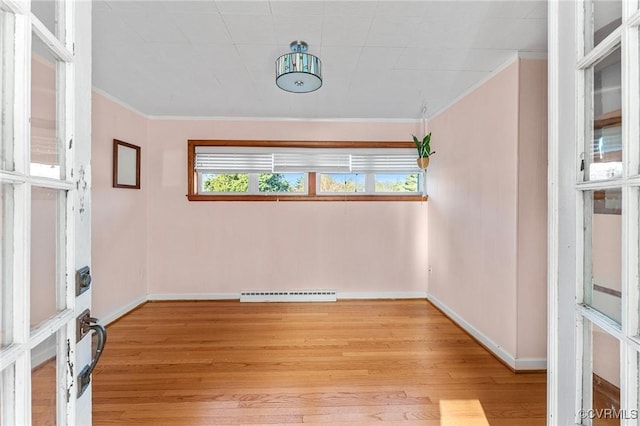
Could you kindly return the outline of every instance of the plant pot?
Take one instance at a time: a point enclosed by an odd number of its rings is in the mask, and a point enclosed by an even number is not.
[[[428,167],[429,163],[429,157],[422,157],[417,159],[417,163],[419,168],[421,169],[425,169]]]

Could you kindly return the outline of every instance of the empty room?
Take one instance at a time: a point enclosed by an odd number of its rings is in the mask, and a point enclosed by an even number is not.
[[[0,417],[2,425],[208,425],[241,424],[599,425],[640,424],[640,4],[637,0],[485,1],[86,0],[0,1],[0,202]]]

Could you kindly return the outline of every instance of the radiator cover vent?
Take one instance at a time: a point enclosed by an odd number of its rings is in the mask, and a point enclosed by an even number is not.
[[[240,302],[335,302],[337,299],[335,290],[295,290],[291,291],[249,291],[241,292],[240,297]]]

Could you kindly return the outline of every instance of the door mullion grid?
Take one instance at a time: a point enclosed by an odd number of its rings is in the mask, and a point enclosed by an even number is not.
[[[623,119],[622,124],[623,160],[625,176],[628,180],[622,193],[623,211],[622,234],[623,241],[622,254],[623,265],[622,276],[622,332],[626,338],[622,341],[620,354],[621,378],[621,407],[629,413],[639,410],[639,353],[631,340],[640,334],[640,319],[639,315],[640,303],[640,256],[640,189],[636,184],[636,179],[629,179],[640,175],[640,100],[640,47],[638,26],[638,1],[623,1],[622,66],[622,98]],[[637,424],[637,419],[623,419],[622,425]],[[631,26],[628,22],[635,22]]]
[[[593,197],[585,197],[586,191],[578,191],[576,202],[576,275],[575,289],[577,308],[586,300],[591,300],[592,285],[586,285],[586,280],[591,278],[591,265],[589,261],[591,254],[591,243],[586,238],[591,236],[593,203]],[[591,424],[591,419],[581,419],[578,414],[583,409],[590,409],[592,405],[591,362],[592,358],[591,347],[592,340],[591,335],[591,322],[577,309],[576,314],[576,360],[575,364],[577,381],[576,386],[575,412],[575,424]],[[586,145],[582,144],[583,150]]]
[[[74,243],[75,239],[74,224],[74,202],[70,192],[74,188],[67,183],[73,180],[73,122],[75,111],[73,107],[75,96],[73,89],[74,77],[73,69],[74,15],[73,2],[58,1],[56,6],[58,31],[62,36],[62,42],[41,23],[35,17],[33,29],[51,50],[57,60],[56,67],[56,108],[57,112],[56,121],[57,138],[60,145],[58,149],[62,159],[61,169],[63,181],[43,181],[45,187],[57,188],[56,193],[58,218],[57,231],[65,233],[56,237],[57,244],[56,257],[58,309],[75,310],[75,282]],[[56,414],[58,425],[75,424],[76,407],[75,382],[72,368],[76,363],[74,346],[75,332],[75,321],[68,321],[57,330],[56,370],[57,374],[56,387],[58,391]],[[69,398],[61,398],[64,394]]]
[[[30,241],[30,217],[23,212],[30,212],[31,198],[31,186],[24,182],[13,184],[14,192],[13,269],[12,289],[13,297],[13,341],[22,345],[24,351],[18,355],[14,365],[14,382],[15,392],[13,404],[14,424],[31,424],[31,362],[29,345],[30,325],[30,292],[28,287],[21,283],[30,283],[30,253],[28,241]],[[30,158],[29,146],[30,130],[29,122],[31,91],[30,85],[31,61],[30,55],[31,37],[31,17],[27,14],[15,14],[15,50],[13,103],[14,167],[16,174],[24,176],[28,173]],[[4,391],[13,391],[5,387]]]
[[[591,280],[592,274],[591,254],[592,240],[592,229],[593,195],[586,197],[587,191],[579,191],[577,201],[581,214],[578,215],[579,219],[576,221],[578,234],[583,236],[577,239],[579,241],[577,245],[578,253],[578,257],[576,260],[577,276],[576,283],[576,303],[583,303],[592,301],[592,283],[586,280]]]
[[[585,350],[585,347],[590,348],[591,338],[590,327],[587,327],[588,321],[578,311],[576,314],[575,354],[576,382],[575,405],[574,412],[576,424],[582,424],[583,419],[579,418],[578,414],[583,409],[591,408],[591,387],[584,377],[587,373],[585,366],[591,361],[591,350]],[[579,304],[585,300],[585,248],[587,244],[585,240],[587,233],[585,229],[585,224],[591,222],[590,218],[587,214],[587,207],[585,201],[585,191],[579,191],[576,200],[576,276],[575,288],[576,302]],[[582,150],[584,150],[584,144],[582,144]],[[584,345],[589,343],[589,347]]]
[[[71,320],[62,330],[58,347],[58,359],[65,365],[59,365],[58,374],[58,383],[65,388],[65,393],[70,396],[68,401],[58,401],[58,424],[62,425],[67,424],[72,425],[76,424],[76,384],[72,368],[77,365],[75,352],[76,322]],[[64,73],[64,106],[62,118],[59,122],[60,135],[65,151],[65,164],[64,179],[69,181],[74,179],[73,166],[75,162],[73,145],[74,141],[73,133],[75,117],[74,64],[66,61]],[[76,239],[75,230],[74,197],[67,191],[65,211],[66,218],[65,237],[67,243],[65,248],[66,262],[64,269],[66,273],[66,284],[65,305],[68,309],[75,310],[76,295],[75,290],[75,243]],[[63,39],[64,46],[73,58],[73,54],[75,35],[75,10],[73,1],[65,1],[60,7],[59,18],[62,23]]]
[[[575,420],[576,424],[583,424],[590,426],[592,422],[591,418],[581,419],[579,416],[580,410],[592,408],[593,395],[592,376],[592,351],[583,349],[592,347],[592,323],[584,317],[578,314],[576,320],[576,337],[579,350],[576,351],[576,377],[581,380],[580,390],[577,394],[576,408],[573,412],[577,414]]]
[[[14,243],[23,240],[25,232],[25,219],[18,213],[25,198],[23,186],[19,180],[11,183],[11,202],[2,209],[11,216],[12,232],[7,235],[11,240],[5,242],[12,252],[11,260],[12,265],[8,273],[6,285],[11,286],[10,294],[9,312],[3,312],[3,316],[9,317],[11,346],[2,350],[2,361],[0,368],[3,389],[2,393],[3,415],[1,420],[11,424],[27,423],[21,404],[27,392],[23,365],[25,361],[25,348],[28,337],[23,306],[29,306],[25,300],[26,294],[24,287],[16,284],[22,278],[27,270],[24,259],[21,255],[24,245]],[[21,122],[15,116],[24,110],[20,105],[20,99],[13,95],[25,86],[24,61],[24,47],[26,43],[21,30],[28,25],[23,16],[15,14],[13,9],[2,3],[0,7],[12,13],[12,26],[3,28],[4,34],[10,41],[4,44],[3,50],[8,48],[14,52],[12,61],[5,70],[6,74],[2,82],[11,88],[4,92],[3,107],[9,110],[8,118],[3,129],[3,137],[16,135],[16,141],[20,131],[14,128]],[[12,165],[14,153],[12,149],[10,154]]]
[[[28,77],[31,73],[30,49],[31,43],[31,24],[29,15],[19,15],[15,14],[15,69],[14,79],[13,102],[14,168],[16,173],[24,176],[28,174],[30,159],[30,154],[27,142],[30,137],[30,131],[29,120],[30,112],[31,90]]]
[[[627,274],[627,256],[634,254],[628,248],[629,218],[634,216],[629,204],[631,190],[628,184],[629,170],[634,170],[628,160],[635,151],[629,151],[628,123],[632,108],[625,101],[623,89],[623,130],[623,178],[607,182],[589,182],[588,175],[592,160],[589,147],[593,138],[593,91],[594,65],[613,51],[617,46],[621,44],[622,66],[622,89],[629,87],[629,73],[625,73],[625,64],[629,61],[628,54],[630,48],[627,44],[629,35],[623,32],[624,28],[615,30],[597,46],[593,47],[593,2],[587,0],[576,5],[576,15],[586,19],[577,19],[578,34],[582,34],[577,40],[576,88],[577,96],[576,100],[577,152],[584,156],[585,166],[582,176],[578,175],[576,187],[579,193],[576,209],[576,301],[579,305],[585,301],[591,301],[591,283],[586,281],[592,279],[591,263],[591,252],[593,197],[586,197],[587,192],[597,189],[610,189],[621,188],[623,201],[622,234],[622,260],[621,264],[623,285],[622,326],[626,328],[633,319],[627,314],[624,301],[628,299],[628,289],[625,285]],[[576,321],[576,376],[579,380],[576,384],[576,414],[582,409],[593,409],[593,325],[600,325],[601,314],[585,317],[585,311],[592,308],[578,306]],[[625,381],[633,367],[627,362],[628,352],[624,330],[610,335],[617,337],[620,346],[621,408],[629,410],[635,408],[637,404],[632,402],[633,396],[637,396],[636,385]],[[576,423],[591,425],[592,419],[581,419],[576,415]],[[602,321],[604,326],[608,325],[608,319]],[[592,48],[587,53],[585,46]],[[629,385],[635,388],[630,390]]]
[[[578,154],[574,160],[574,169],[576,173],[575,183],[585,182],[591,161],[586,150],[585,138],[590,130],[585,124],[587,117],[587,111],[592,109],[592,97],[585,96],[587,80],[591,81],[592,71],[577,68],[575,72],[576,91],[578,95],[576,99],[576,150]],[[591,408],[590,392],[591,387],[585,378],[586,372],[585,366],[586,362],[591,360],[591,350],[585,350],[585,344],[590,344],[591,340],[590,327],[586,327],[585,318],[576,312],[575,325],[576,330],[575,339],[575,366],[576,373],[574,418],[575,424],[583,424],[583,420],[579,416],[580,410]],[[579,304],[584,301],[585,248],[585,222],[587,218],[584,191],[577,187],[576,208],[575,238],[576,246],[575,301]],[[576,31],[583,37],[576,37],[576,64],[584,56],[586,37],[592,36],[592,22],[584,19],[576,19]],[[578,0],[575,5],[576,17],[592,15],[586,13],[587,9],[592,7],[591,1],[587,0],[582,1]],[[580,167],[581,160],[584,160],[584,168]]]
[[[639,334],[639,266],[638,262],[640,234],[639,227],[640,194],[637,182],[640,169],[640,149],[637,142],[640,138],[639,122],[640,110],[638,97],[640,85],[638,29],[625,23],[627,17],[635,19],[634,24],[640,22],[636,1],[623,3],[623,24],[621,29],[615,31],[598,46],[578,61],[577,90],[577,123],[579,131],[578,152],[585,151],[585,158],[589,154],[585,141],[591,141],[592,126],[590,120],[593,115],[592,65],[609,53],[614,45],[621,44],[622,77],[622,151],[623,177],[613,182],[600,183],[578,182],[577,188],[583,197],[578,197],[577,218],[577,268],[576,299],[579,304],[585,291],[584,280],[591,278],[587,266],[591,263],[588,238],[591,234],[590,220],[593,210],[583,194],[596,188],[622,188],[622,213],[621,242],[622,246],[621,273],[622,296],[620,333],[609,331],[612,336],[617,337],[620,343],[620,406],[626,414],[638,409],[638,353],[634,337]],[[579,370],[577,377],[582,377],[582,383],[577,385],[577,408],[591,408],[592,388],[592,325],[600,323],[600,315],[585,316],[586,311],[581,308],[578,312],[577,324],[576,365]],[[582,30],[591,28],[591,19],[577,20],[584,25]],[[622,425],[631,424],[636,420],[622,417]],[[583,41],[593,34],[584,32],[584,37],[577,37]],[[586,2],[587,7],[591,7],[591,2]]]
[[[68,107],[73,104],[75,97],[73,90],[73,65],[67,62],[57,64],[57,109],[59,113],[56,119],[64,162],[61,166],[66,167],[63,178],[66,182],[30,177],[30,165],[31,161],[30,140],[31,87],[30,83],[33,30],[37,32],[58,58],[67,61],[74,57],[69,47],[73,47],[73,8],[68,5],[56,8],[61,15],[55,19],[64,26],[64,46],[29,12],[29,4],[0,0],[0,7],[12,11],[15,15],[14,67],[9,78],[13,78],[13,99],[5,101],[12,107],[13,147],[14,171],[10,173],[14,188],[13,271],[12,283],[13,329],[14,341],[21,350],[13,355],[13,364],[5,363],[5,369],[0,372],[8,375],[3,379],[4,394],[9,396],[2,403],[11,405],[4,408],[4,420],[11,424],[31,424],[31,373],[30,286],[17,283],[30,283],[31,199],[32,185],[54,189],[58,195],[58,231],[66,233],[58,236],[57,282],[64,284],[64,291],[59,292],[60,308],[74,309],[75,298],[74,285],[73,244],[76,235],[69,229],[74,224],[64,218],[73,218],[73,197],[60,195],[72,189],[70,167],[73,163],[71,146],[66,143],[72,139],[71,135],[74,110]],[[75,337],[75,322],[71,321],[58,327],[57,382],[58,396],[66,395],[66,391],[74,386],[70,366],[75,364],[75,352],[67,350],[67,340]],[[73,424],[75,417],[75,400],[73,392],[68,404],[66,398],[57,398],[57,424]]]
[[[13,117],[14,93],[15,79],[13,78],[15,74],[15,56],[4,54],[2,60],[2,66],[0,72],[0,79],[2,98],[0,102],[4,116],[0,125],[0,139],[7,141],[13,140]],[[0,52],[14,51],[15,29],[15,24],[14,20],[15,14],[9,11],[2,11],[2,16],[0,26]],[[13,170],[13,143],[9,143],[4,145],[5,153],[5,159],[9,164],[4,165],[6,169]]]
[[[52,34],[45,24],[40,21],[37,16],[33,15],[32,18],[32,30],[44,43],[55,56],[66,62],[71,62],[73,57],[64,44],[59,41],[54,34]],[[60,24],[59,18],[57,18]]]
[[[31,367],[30,352],[26,352],[27,356],[23,355],[15,361],[15,366],[14,387],[16,391],[14,405],[14,416],[15,424],[31,424],[31,394],[30,373]],[[28,372],[28,375],[20,373]]]
[[[637,313],[631,312],[630,308],[635,305],[637,309],[637,296],[634,301],[633,295],[637,295],[637,280],[634,285],[630,279],[633,274],[631,266],[637,262],[637,250],[631,242],[635,239],[637,247],[637,238],[633,238],[637,233],[637,226],[634,227],[632,222],[638,220],[638,211],[637,204],[632,201],[637,198],[635,189],[625,186],[622,190],[622,212],[621,235],[622,239],[621,262],[621,287],[622,291],[621,310],[621,333],[623,337],[620,341],[620,408],[628,412],[637,408],[637,362],[631,363],[633,349],[627,342],[627,336],[632,336],[637,334]],[[622,425],[631,424],[629,420],[622,418]]]
[[[633,27],[640,25],[640,10],[636,10],[635,12],[631,12],[633,13],[627,21],[627,25]]]

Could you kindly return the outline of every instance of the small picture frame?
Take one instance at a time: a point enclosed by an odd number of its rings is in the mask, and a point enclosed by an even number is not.
[[[141,162],[140,147],[129,143],[114,139],[113,142],[113,188],[119,188],[140,189],[140,168]]]

